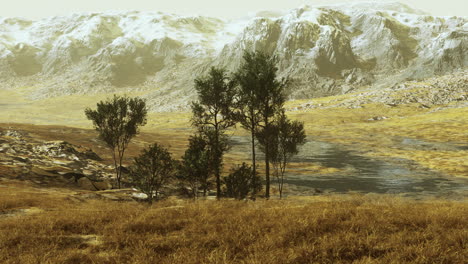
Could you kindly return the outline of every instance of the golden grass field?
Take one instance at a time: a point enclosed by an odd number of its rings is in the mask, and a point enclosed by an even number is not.
[[[71,191],[56,189],[39,189],[10,184],[0,186],[0,234],[0,263],[7,263],[247,263],[464,263],[468,258],[468,217],[468,205],[464,202],[434,200],[416,201],[388,196],[366,195],[351,195],[291,198],[284,200],[245,202],[227,200],[219,201],[198,201],[170,199],[149,206],[135,202],[118,202],[103,200],[93,200],[79,201],[70,197]]]

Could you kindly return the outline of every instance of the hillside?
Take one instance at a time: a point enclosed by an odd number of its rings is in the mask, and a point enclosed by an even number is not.
[[[173,14],[142,12],[113,12],[82,14],[47,18],[35,21],[18,18],[0,18],[0,89],[7,90],[29,87],[28,98],[34,100],[76,94],[108,93],[117,91],[137,92],[149,99],[152,109],[156,111],[169,111],[184,108],[187,101],[194,99],[193,79],[206,71],[211,66],[221,66],[233,71],[239,65],[244,50],[260,50],[276,54],[279,60],[279,77],[286,77],[291,80],[288,92],[291,99],[307,98],[341,94],[363,87],[387,87],[407,79],[419,79],[467,68],[468,19],[464,17],[434,17],[399,3],[360,3],[351,5],[317,6],[305,6],[279,14],[271,12],[261,12],[256,15],[232,21],[207,17],[184,17]]]

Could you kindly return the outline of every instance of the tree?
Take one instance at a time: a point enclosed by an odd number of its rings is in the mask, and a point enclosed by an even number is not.
[[[252,177],[259,177],[252,173],[252,168],[245,163],[242,164],[242,165],[232,169],[230,174],[224,178],[224,182],[226,186],[226,194],[228,197],[232,197],[240,200],[246,198],[250,194],[254,194],[260,191],[262,187],[260,179],[255,179]]]
[[[213,158],[213,167],[216,180],[216,186],[217,198],[219,199],[221,195],[221,180],[220,176],[222,168],[223,155],[228,148],[225,134],[227,129],[235,125],[233,114],[235,91],[234,83],[229,79],[225,70],[213,67],[207,76],[195,79],[195,88],[198,94],[199,102],[192,102],[192,110],[193,114],[192,121],[192,125],[196,127],[200,133],[205,134],[205,137],[209,138],[209,143],[212,150]]]
[[[154,144],[150,145],[148,149],[144,149],[138,157],[134,158],[134,163],[131,168],[130,176],[133,184],[140,190],[148,196],[147,200],[151,205],[153,199],[157,199],[160,189],[173,177],[175,169],[174,162],[168,150],[155,142]]]
[[[282,198],[283,191],[285,170],[292,157],[299,153],[299,146],[304,144],[306,140],[306,137],[303,123],[298,121],[292,121],[288,119],[283,111],[279,115],[273,124],[269,128],[267,132],[265,129],[260,132],[259,142],[263,149],[267,143],[270,147],[270,155],[273,166],[275,178],[277,179],[280,198]],[[264,133],[268,133],[267,137]]]
[[[139,127],[145,125],[146,123],[147,110],[145,100],[138,98],[130,98],[125,96],[121,97],[114,94],[113,98],[106,101],[101,101],[97,104],[97,108],[95,111],[88,108],[85,111],[87,118],[92,121],[95,128],[99,134],[99,138],[105,142],[112,151],[117,182],[119,189],[121,186],[121,182],[122,174],[121,170],[124,154],[127,147],[132,138],[139,132]]]
[[[209,179],[213,172],[213,154],[208,139],[201,134],[200,134],[189,137],[189,146],[182,157],[178,170],[178,179],[189,185],[191,189],[193,198],[198,197],[198,190],[200,187],[203,191],[205,197],[211,184]]]
[[[256,175],[255,139],[258,137],[257,132],[262,129],[264,130],[263,136],[268,136],[273,116],[279,112],[283,107],[285,97],[283,93],[284,81],[279,82],[276,75],[277,71],[276,60],[274,57],[261,52],[246,52],[244,55],[244,61],[235,75],[235,81],[239,84],[238,99],[238,120],[244,128],[250,131],[251,137],[252,158],[253,174]],[[265,140],[265,145],[263,149],[265,156],[266,191],[265,194],[267,198],[269,197],[270,185],[270,150],[269,141]]]

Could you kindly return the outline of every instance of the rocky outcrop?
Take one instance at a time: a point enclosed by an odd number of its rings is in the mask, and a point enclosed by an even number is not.
[[[279,78],[287,77],[290,81],[288,92],[290,98],[306,98],[345,93],[363,86],[388,87],[405,80],[420,79],[450,72],[467,67],[468,20],[464,17],[434,17],[399,3],[372,3],[325,6],[305,6],[281,14],[263,13],[244,19],[233,21],[204,17],[185,17],[162,13],[130,12],[113,12],[81,14],[32,21],[15,18],[0,18],[0,82],[3,87],[32,86],[37,87],[30,95],[32,99],[71,94],[80,94],[121,90],[135,90],[143,92],[153,110],[167,111],[187,107],[186,101],[194,99],[193,80],[212,66],[221,66],[233,71],[239,66],[244,50],[260,50],[277,55],[279,62]]]
[[[112,188],[112,177],[114,177],[114,172],[112,168],[100,162],[101,158],[90,149],[68,143],[64,141],[44,141],[31,137],[26,133],[10,129],[0,130],[0,172],[13,170],[10,176],[14,179],[30,181],[37,185],[56,186],[76,186],[82,189],[89,190],[107,190]]]
[[[336,107],[359,108],[364,107],[365,104],[376,103],[384,104],[389,107],[396,107],[400,105],[413,104],[419,104],[419,108],[433,108],[442,109],[439,107],[464,107],[468,106],[468,71],[461,71],[450,74],[426,79],[420,81],[410,81],[401,83],[387,88],[375,90],[369,90],[356,93],[343,100],[330,101],[325,105],[322,103],[307,102],[289,109],[290,111],[321,108],[332,108]],[[373,120],[383,120],[383,117],[374,117]]]

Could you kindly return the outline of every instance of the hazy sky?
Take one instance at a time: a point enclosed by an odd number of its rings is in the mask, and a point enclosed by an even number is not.
[[[312,5],[317,4],[352,2],[351,0],[0,0],[0,17],[22,17],[35,19],[48,16],[61,15],[65,15],[76,12],[91,12],[111,10],[130,10],[153,11],[161,11],[186,15],[203,15],[219,17],[234,18],[241,17],[253,12],[265,10],[286,10],[299,7],[304,4]],[[435,15],[449,15],[468,16],[468,0],[400,0],[402,2]],[[376,1],[388,1],[386,0],[373,0]]]

